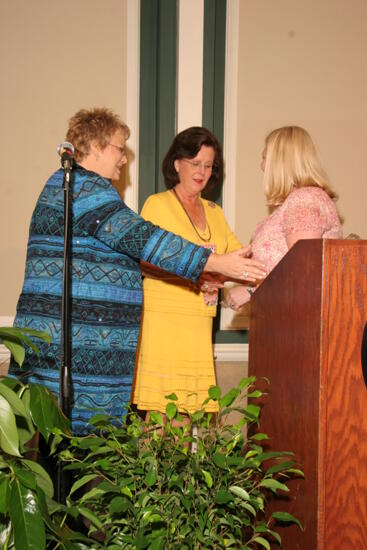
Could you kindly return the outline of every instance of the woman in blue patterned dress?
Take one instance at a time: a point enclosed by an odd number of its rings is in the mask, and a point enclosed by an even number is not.
[[[98,410],[116,416],[124,414],[130,398],[142,304],[142,284],[140,260],[172,273],[196,281],[203,270],[216,271],[230,278],[258,277],[261,271],[257,263],[244,257],[245,250],[219,256],[153,224],[144,220],[126,206],[112,184],[112,180],[118,180],[122,166],[126,163],[125,142],[129,135],[129,128],[113,113],[105,108],[78,111],[71,119],[66,139],[74,145],[76,165],[73,170],[72,195],[72,353],[73,407],[72,416],[73,432],[80,433],[87,430],[88,419]],[[11,363],[10,374],[22,377],[25,382],[37,382],[45,385],[55,393],[59,394],[59,378],[64,221],[63,170],[59,169],[50,177],[40,195],[31,219],[24,284],[18,303],[15,326],[28,327],[48,332],[52,339],[51,345],[37,342],[40,349],[39,357],[28,347],[22,370]]]

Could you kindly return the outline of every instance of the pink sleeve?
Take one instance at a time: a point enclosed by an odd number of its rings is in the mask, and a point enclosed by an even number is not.
[[[297,189],[289,195],[284,204],[283,228],[283,232],[286,237],[292,233],[299,232],[320,231],[322,235],[330,226],[327,203],[329,199],[325,192],[318,188],[312,187]]]

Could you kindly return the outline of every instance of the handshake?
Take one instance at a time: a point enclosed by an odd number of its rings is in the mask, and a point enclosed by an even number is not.
[[[225,307],[230,307],[235,310],[240,309],[250,298],[254,291],[254,288],[266,277],[266,273],[263,264],[250,258],[251,252],[251,246],[220,256],[212,254],[208,261],[208,264],[211,257],[223,258],[232,260],[235,265],[235,275],[228,276],[224,274],[222,268],[220,273],[216,273],[205,269],[198,281],[200,290],[203,294],[205,304],[209,306],[215,306],[218,302],[218,289],[223,288],[226,281],[232,281],[241,283],[228,291],[226,298],[221,304]],[[247,286],[243,283],[255,283],[254,286]]]

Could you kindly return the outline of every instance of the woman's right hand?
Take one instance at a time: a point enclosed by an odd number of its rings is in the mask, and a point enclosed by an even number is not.
[[[251,296],[246,286],[242,285],[237,285],[227,290],[225,300],[221,303],[224,307],[228,307],[236,311],[240,310],[243,305],[250,301]]]
[[[248,258],[247,256],[251,251],[251,245],[226,254],[220,255],[212,253],[209,257],[203,271],[211,271],[220,273],[230,279],[244,280],[253,282],[260,279],[261,280],[266,277],[266,272],[263,264],[255,260]]]

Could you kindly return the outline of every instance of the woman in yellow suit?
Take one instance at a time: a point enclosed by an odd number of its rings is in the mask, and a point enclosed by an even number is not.
[[[159,280],[147,271],[143,286],[143,316],[132,400],[140,410],[165,412],[167,401],[165,396],[176,392],[180,412],[192,412],[200,408],[207,397],[209,387],[216,384],[212,343],[212,321],[216,314],[217,292],[204,283],[204,292],[191,287],[181,279],[170,275]],[[150,196],[144,204],[141,214],[144,218],[197,244],[212,248],[216,253],[221,254],[241,248],[241,244],[229,228],[221,208],[214,203],[201,198],[202,190],[215,186],[222,174],[223,162],[220,144],[212,133],[201,127],[191,127],[177,135],[163,161],[162,167],[167,191]],[[250,282],[265,275],[262,264],[248,258],[248,266],[244,275]],[[206,412],[216,412],[217,404],[212,401],[205,406]]]

